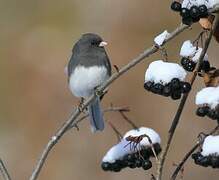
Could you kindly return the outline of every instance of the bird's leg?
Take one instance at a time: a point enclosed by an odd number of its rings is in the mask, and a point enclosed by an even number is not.
[[[78,110],[81,112],[83,112],[83,110],[84,100],[85,100],[82,96],[81,98],[78,106]]]
[[[105,93],[102,89],[101,91],[98,86],[94,88],[95,92],[95,95],[99,97],[103,96]]]

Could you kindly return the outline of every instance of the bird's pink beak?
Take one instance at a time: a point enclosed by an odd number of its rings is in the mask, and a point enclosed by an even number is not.
[[[103,47],[107,45],[107,42],[102,41],[99,45],[99,47]]]

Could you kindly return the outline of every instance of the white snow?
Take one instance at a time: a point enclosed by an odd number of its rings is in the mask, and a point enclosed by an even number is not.
[[[177,78],[181,80],[182,82],[185,78],[187,73],[186,72],[179,64],[175,63],[165,62],[162,60],[158,60],[151,63],[146,71],[145,76],[145,82],[150,81],[157,83],[167,84],[168,83],[174,78]]]
[[[209,3],[208,1],[209,8],[213,8],[215,5],[219,5],[219,0],[209,0]]]
[[[103,158],[102,161],[105,162],[113,163],[117,160],[122,159],[125,155],[133,153],[137,151],[137,149],[134,149],[130,147],[129,142],[125,138],[131,135],[132,136],[139,136],[145,134],[149,136],[153,144],[158,143],[162,142],[161,141],[159,134],[152,129],[151,128],[141,127],[142,128],[130,130],[126,133],[123,138],[119,143],[115,145],[111,148],[110,149]],[[147,138],[143,138],[138,147],[138,149],[141,147],[149,146],[150,144]]]
[[[207,136],[204,141],[202,148],[202,150],[201,154],[204,156],[212,155],[214,154],[219,156],[219,136],[215,136],[209,135],[211,136]]]
[[[196,98],[196,105],[202,105],[207,104],[212,108],[210,109],[214,109],[219,103],[219,86],[217,87],[208,87],[204,88],[200,91],[197,93]]]
[[[103,158],[102,161],[104,162],[108,162],[113,163],[117,160],[121,159],[122,158],[126,155],[130,153],[133,153],[133,149],[128,145],[129,146],[126,146],[129,142],[124,139],[122,139],[119,143],[113,146],[106,154]]]
[[[212,1],[219,1],[217,0],[183,0],[182,4],[182,8],[186,8],[189,9],[193,6],[207,5],[205,6],[208,8],[214,7],[212,6],[216,3]]]
[[[197,62],[198,62],[199,59],[202,52],[202,48],[199,47],[197,51],[196,49],[196,52],[194,56],[193,58],[192,56],[192,61]],[[206,61],[208,60],[208,56],[207,53],[206,53],[203,60]]]
[[[162,46],[167,37],[171,34],[167,32],[169,31],[166,30],[154,38],[155,45],[156,43],[158,46]]]
[[[196,47],[194,46],[193,45],[191,41],[189,40],[188,40],[184,42],[181,48],[180,52],[180,56],[185,57],[193,57],[195,55],[196,51]]]
[[[152,142],[152,144],[161,143],[161,140],[159,134],[157,132],[150,128],[145,127],[141,127],[141,128],[131,130],[127,132],[126,133],[123,138],[125,139],[127,137],[131,135],[132,136],[139,136],[145,134],[149,136]],[[141,142],[140,141],[140,146],[149,146],[150,144],[147,137],[143,138]]]

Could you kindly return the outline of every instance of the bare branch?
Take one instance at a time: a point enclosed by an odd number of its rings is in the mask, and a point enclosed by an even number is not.
[[[179,105],[176,113],[171,125],[168,136],[168,139],[164,149],[161,154],[160,161],[158,164],[157,175],[157,180],[161,180],[162,178],[162,174],[165,160],[174,135],[176,128],[178,124],[183,110],[187,99],[189,94],[188,92],[186,95],[185,93]],[[218,22],[218,16],[216,16],[216,18],[214,21],[213,27],[212,28],[205,42],[204,47],[200,56],[198,66],[196,70],[192,75],[192,77],[190,81],[191,86],[192,86],[194,82],[198,72],[200,71],[203,60],[208,48],[214,32],[216,25]]]
[[[0,160],[0,171],[4,180],[11,180],[11,178],[6,167],[3,162],[1,158]]]

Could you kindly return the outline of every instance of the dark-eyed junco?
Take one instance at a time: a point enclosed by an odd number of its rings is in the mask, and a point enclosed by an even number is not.
[[[88,34],[83,34],[81,38],[77,41],[73,48],[71,58],[68,64],[68,78],[69,86],[71,91],[76,97],[80,97],[85,99],[94,93],[96,88],[99,86],[111,76],[111,65],[108,57],[104,47],[107,43],[103,41],[100,36],[92,33],[86,33]],[[100,99],[97,95],[96,97],[89,106],[88,109],[90,118],[91,128],[93,132],[100,130],[101,132],[104,128],[104,123],[103,116],[100,105]]]

